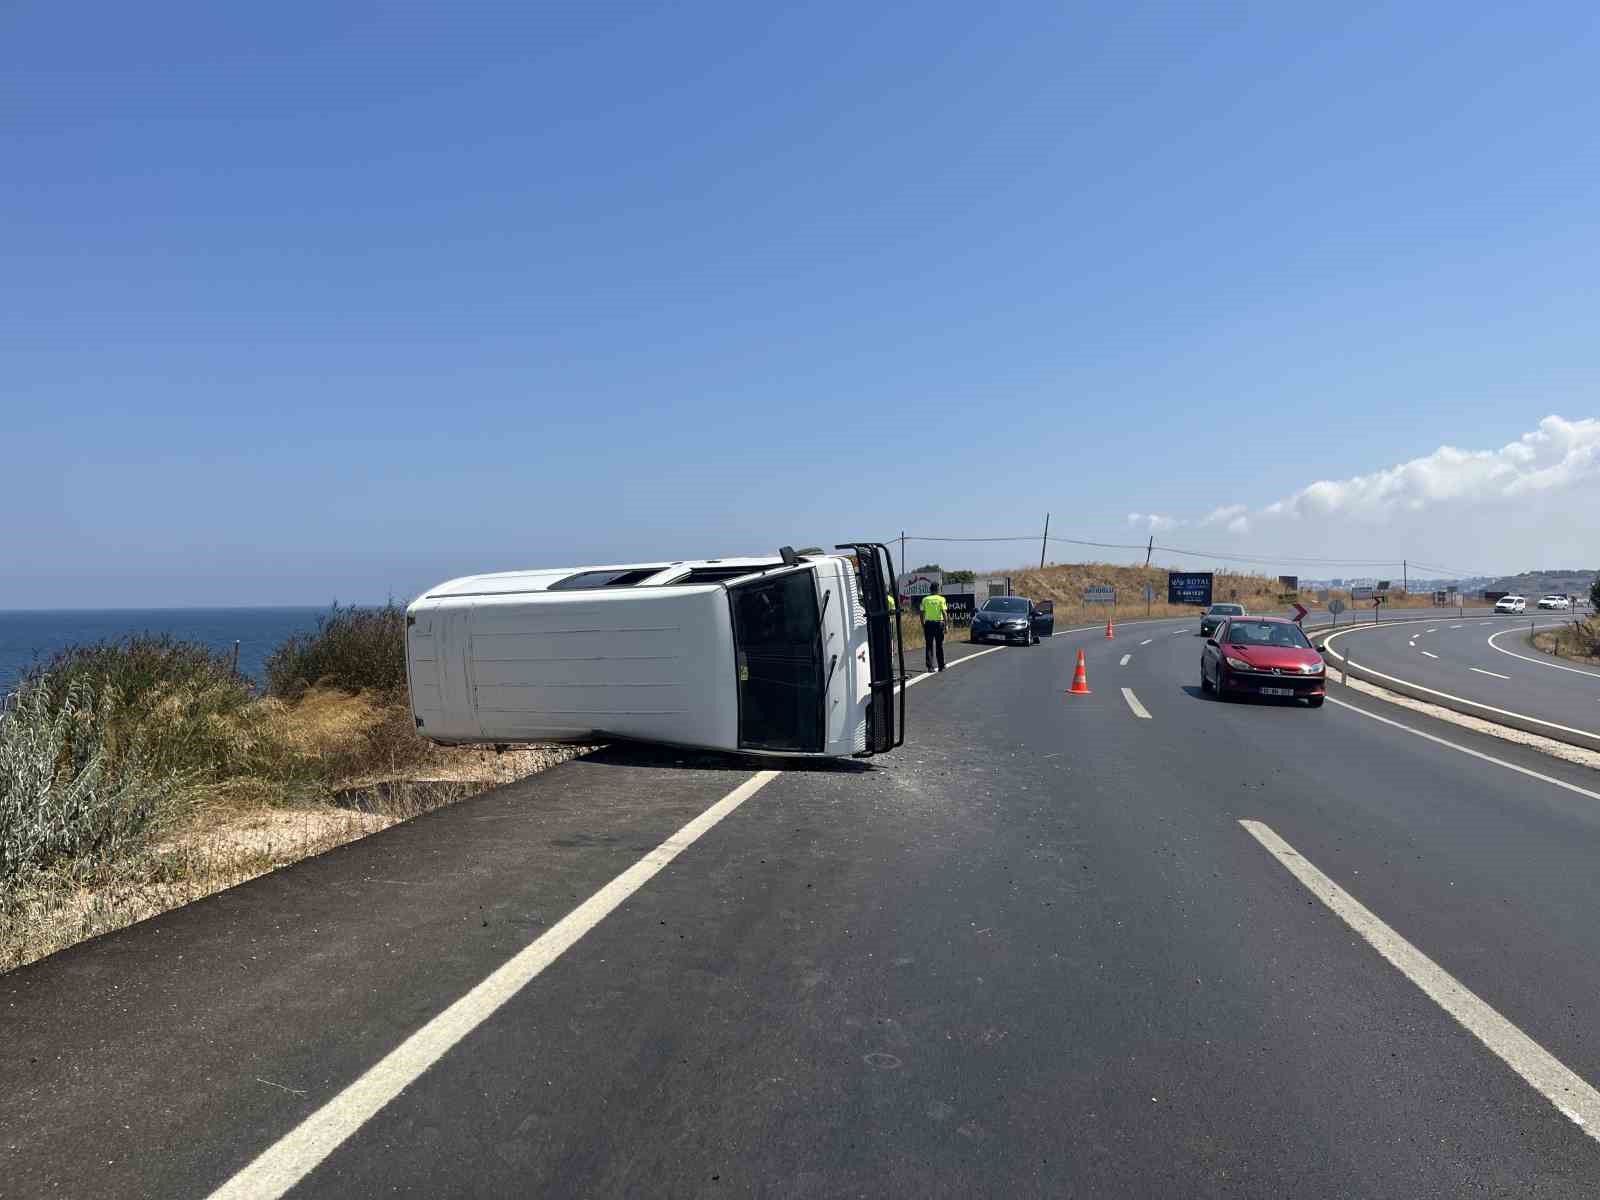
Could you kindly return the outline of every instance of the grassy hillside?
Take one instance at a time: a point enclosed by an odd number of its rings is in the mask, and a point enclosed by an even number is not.
[[[1109,616],[1120,621],[1141,617],[1177,617],[1198,616],[1198,607],[1166,604],[1168,572],[1177,568],[1132,566],[1098,563],[1078,563],[1016,568],[1006,571],[979,572],[980,576],[1009,575],[1014,593],[1036,600],[1054,600],[1058,626],[1102,622]],[[1226,572],[1214,574],[1214,602],[1237,601],[1253,612],[1282,612],[1287,606],[1276,577],[1244,572]],[[1397,589],[1391,591],[1386,609],[1432,606],[1432,593],[1407,594]],[[1117,590],[1116,606],[1086,605],[1082,598],[1087,587],[1109,585]],[[906,623],[909,644],[921,645],[920,626],[914,618]],[[1308,608],[1321,607],[1314,591],[1302,590],[1299,598]],[[1145,584],[1153,588],[1154,598],[1147,607],[1143,597]],[[1350,603],[1348,592],[1335,591],[1330,594]],[[1370,602],[1354,606],[1370,613]]]
[[[1514,576],[1503,577],[1485,586],[1489,589],[1536,597],[1551,593],[1567,595],[1587,596],[1594,581],[1596,572],[1592,570],[1572,569],[1551,569],[1525,572]]]

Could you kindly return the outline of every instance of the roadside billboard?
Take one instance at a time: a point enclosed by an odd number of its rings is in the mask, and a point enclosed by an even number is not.
[[[897,588],[899,595],[904,598],[920,597],[929,594],[934,584],[938,584],[943,592],[943,571],[915,571],[902,573],[897,579]]]
[[[1214,577],[1212,572],[1197,572],[1187,573],[1169,572],[1168,581],[1168,604],[1175,604],[1208,606],[1213,603],[1213,591]]]

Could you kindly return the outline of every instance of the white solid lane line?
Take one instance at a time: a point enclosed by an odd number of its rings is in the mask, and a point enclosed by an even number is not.
[[[1428,657],[1435,659],[1439,657],[1437,654],[1432,653],[1425,650],[1419,652]]]
[[[1120,689],[1124,698],[1134,715],[1142,719],[1152,719],[1150,714],[1139,701],[1131,689],[1125,687]]]
[[[1498,679],[1509,681],[1510,676],[1497,673],[1480,668],[1470,666],[1469,670],[1482,674],[1494,677]]]
[[[1600,793],[1495,757],[1412,727],[1401,722],[1380,715],[1330,695],[1326,700],[1338,706],[1401,731],[1489,763],[1600,802]]]
[[[1400,972],[1593,1139],[1600,1140],[1600,1093],[1336,884],[1261,821],[1242,819],[1239,823],[1301,883]]]
[[[1600,679],[1600,673],[1587,670],[1521,654],[1506,649],[1498,645],[1496,639],[1510,633],[1520,632],[1520,629],[1507,629],[1493,635],[1486,641],[1488,645],[1499,652],[1509,656],[1559,670]]]
[[[1589,737],[1595,736],[1592,731],[1579,729],[1499,708],[1477,700],[1472,700],[1392,676],[1368,666],[1359,668],[1368,674],[1382,680],[1403,685],[1431,695],[1470,705],[1485,712],[1514,717],[1563,733],[1577,734]],[[1349,656],[1331,648],[1335,639],[1359,630],[1351,629],[1332,634],[1325,641],[1325,646],[1346,669],[1355,664]],[[1505,679],[1510,677],[1498,676]]]
[[[1132,658],[1131,654],[1124,654],[1121,659],[1119,665],[1126,666]]]
[[[281,1197],[405,1089],[693,843],[781,773],[766,769],[753,775],[628,868],[430,1021],[211,1194],[213,1200],[254,1200]]]
[[[995,646],[950,660],[947,664],[947,670],[967,661],[1010,648],[1006,646]],[[936,672],[924,672],[905,681],[901,686],[908,689],[938,673]]]

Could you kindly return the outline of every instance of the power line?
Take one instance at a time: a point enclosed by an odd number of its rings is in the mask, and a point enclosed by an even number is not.
[[[1044,539],[1048,543],[1078,546],[1100,549],[1138,551],[1153,548],[1168,554],[1205,559],[1217,562],[1253,565],[1272,564],[1323,567],[1392,569],[1402,567],[1406,561],[1422,569],[1460,578],[1483,576],[1488,573],[1460,570],[1414,559],[1404,560],[1356,559],[1284,554],[1246,554],[1193,549],[1153,543],[1115,543],[1055,535]],[[1031,543],[1039,539],[1034,535],[967,537],[916,535],[905,534],[904,541],[949,544],[980,544]]]

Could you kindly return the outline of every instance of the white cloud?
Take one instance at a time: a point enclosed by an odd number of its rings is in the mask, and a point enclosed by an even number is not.
[[[1130,525],[1142,527],[1152,534],[1166,532],[1184,523],[1170,516],[1152,513],[1148,514],[1134,512],[1127,514],[1127,520]]]
[[[1260,508],[1234,503],[1164,526],[1207,531],[1214,541],[1192,534],[1197,545],[1270,556],[1275,553],[1386,560],[1413,554],[1436,563],[1455,563],[1487,570],[1565,565],[1590,561],[1600,540],[1600,418],[1570,420],[1554,415],[1542,419],[1534,430],[1497,449],[1474,450],[1445,445],[1427,455],[1361,475],[1313,482]],[[1231,546],[1217,532],[1241,536]]]
[[[1291,519],[1342,516],[1373,523],[1389,520],[1396,512],[1418,512],[1440,506],[1479,504],[1526,493],[1558,491],[1600,477],[1600,419],[1569,421],[1554,415],[1542,419],[1538,429],[1497,450],[1468,451],[1444,445],[1431,454],[1372,473],[1343,480],[1320,480],[1260,510],[1260,517]]]

